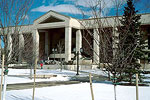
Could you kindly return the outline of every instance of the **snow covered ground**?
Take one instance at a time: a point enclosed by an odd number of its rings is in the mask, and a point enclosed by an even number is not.
[[[11,84],[20,83],[26,83],[33,82],[33,78],[32,81],[30,78],[26,77],[16,77],[8,76],[7,79],[7,84]],[[59,75],[57,77],[53,77],[48,79],[36,79],[36,82],[49,81],[68,81],[69,79],[69,77],[63,77]],[[0,79],[1,79],[1,78],[0,77]]]
[[[39,75],[57,75],[57,77],[53,77],[48,79],[36,79],[36,82],[47,81],[66,81],[70,80],[70,77],[75,76],[76,76],[76,72],[74,71],[64,70],[60,71],[60,69],[55,70],[45,69],[37,69],[37,70],[36,74]],[[8,84],[21,83],[25,83],[32,82],[34,81],[29,78],[30,73],[30,69],[9,69],[8,75],[7,79],[8,78],[7,84],[8,82]],[[84,72],[88,72],[86,73],[80,73],[79,77],[80,76],[81,77],[90,75],[88,74],[89,72],[91,73],[101,75],[107,76],[101,71],[99,70],[84,70]],[[0,73],[1,75],[1,71],[0,69]],[[16,77],[18,76],[21,75],[19,76],[21,77]],[[16,76],[14,75],[18,75]]]
[[[91,100],[90,86],[89,83],[82,83],[78,84],[68,85],[54,86],[50,87],[36,88],[35,95],[35,100]],[[114,100],[114,98],[113,85],[109,84],[99,83],[93,83],[93,88],[95,100]],[[62,72],[59,70],[52,70],[38,69],[37,72],[38,75],[42,75],[40,74],[47,75],[56,75],[59,77],[55,77],[48,79],[36,79],[36,81],[68,81],[70,77],[71,76],[75,76],[76,74],[77,73],[73,71],[63,70]],[[9,69],[8,84],[22,83],[33,82],[33,80],[31,80],[26,76],[29,76],[30,72],[30,70],[28,69]],[[135,86],[117,86],[117,100],[136,100],[136,92]],[[32,100],[32,89],[25,89],[23,90],[15,90],[7,91],[6,94],[6,100]],[[150,100],[150,94],[149,96],[150,86],[140,86],[139,89],[139,100]],[[94,74],[103,75],[105,76],[103,72],[102,71],[92,70],[86,70],[86,72],[89,72]],[[87,73],[80,73],[80,76],[86,76],[89,74]],[[21,77],[13,76],[11,75],[26,75]]]
[[[76,72],[72,71],[62,70],[62,72],[59,70],[52,70],[38,69],[36,73],[38,75],[57,75],[57,77],[53,77],[48,79],[36,79],[36,82],[47,81],[67,81],[71,78],[68,76],[75,76],[76,74]],[[30,73],[30,69],[9,69],[9,71],[7,79],[7,84],[23,83],[33,82],[34,81],[29,78]],[[20,74],[20,77],[15,76],[13,75],[17,75],[19,76]],[[1,73],[1,69],[0,71]],[[81,75],[83,75],[82,73]],[[0,78],[1,80],[1,76]]]
[[[89,83],[80,83],[82,84],[64,85],[60,86],[46,87],[40,88],[36,88],[35,95],[35,100],[91,100],[90,86]],[[93,83],[93,88],[95,100],[114,100],[114,98],[113,85],[107,84],[97,83]],[[117,86],[117,100],[136,100],[136,96],[135,95],[136,93],[135,86]],[[32,89],[26,89],[24,90],[17,90],[7,91],[6,96],[6,100],[32,100]],[[149,96],[150,87],[139,87],[139,100],[150,100],[150,94]]]
[[[46,75],[50,75],[54,74],[66,76],[65,75],[71,76],[69,75],[76,75],[76,72],[72,71],[64,70],[60,71],[59,69],[54,70],[44,69],[37,69],[36,74],[39,75],[43,74]],[[30,69],[9,69],[9,71],[8,75],[30,75]]]

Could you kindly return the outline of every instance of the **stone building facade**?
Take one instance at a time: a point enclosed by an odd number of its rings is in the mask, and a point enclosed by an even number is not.
[[[35,53],[39,59],[39,60],[48,58],[51,59],[57,59],[61,58],[65,60],[67,62],[71,60],[74,56],[73,50],[76,49],[76,51],[80,51],[80,48],[87,48],[88,46],[82,36],[83,35],[83,31],[87,31],[84,29],[87,29],[92,32],[93,32],[93,37],[92,37],[87,35],[88,39],[92,42],[90,42],[93,49],[91,50],[92,49],[87,50],[91,55],[92,62],[95,63],[99,61],[99,57],[96,55],[99,55],[99,47],[95,41],[93,41],[93,38],[94,38],[99,41],[99,37],[96,33],[96,32],[99,26],[94,23],[94,19],[79,20],[74,18],[69,17],[53,11],[50,11],[45,14],[34,21],[33,25],[22,26],[19,35],[19,47],[26,48],[26,49],[30,46],[26,45],[29,40],[25,40],[25,36],[27,35],[31,35],[32,39],[31,38],[29,45],[33,48],[31,48]],[[142,14],[141,17],[141,21],[142,25],[141,26],[143,30],[143,31],[147,33],[147,37],[146,38],[149,44],[149,47],[146,49],[150,49],[150,18],[150,14]],[[107,19],[108,23],[103,26],[107,27],[114,26],[114,17],[108,17],[104,19]],[[8,35],[8,41],[12,42],[12,35]],[[84,25],[90,22],[92,26],[86,25]],[[59,46],[62,50],[58,53]],[[9,45],[10,49],[13,45]],[[62,47],[60,47],[59,43],[60,43]]]

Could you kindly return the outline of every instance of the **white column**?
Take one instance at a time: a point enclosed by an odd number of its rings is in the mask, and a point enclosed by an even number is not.
[[[71,60],[71,47],[72,33],[72,28],[70,27],[65,27],[65,61],[67,62]]]
[[[34,46],[33,51],[33,55],[39,59],[39,33],[37,29],[34,29],[33,32],[33,46],[34,44],[33,48]]]
[[[82,37],[81,30],[77,30],[76,33],[76,51],[79,51],[80,53],[80,48],[82,48]],[[81,55],[78,57],[81,58]]]
[[[23,62],[22,61],[23,56],[22,58],[23,55],[22,55],[24,48],[24,39],[23,34],[19,34],[19,62]]]
[[[118,40],[119,34],[117,31],[118,31],[117,27],[113,27],[113,57],[115,57],[118,47],[119,39]]]
[[[12,52],[12,38],[10,33],[8,33],[7,36],[7,50],[8,58],[7,56],[8,61],[11,60]]]
[[[99,37],[99,33],[98,29],[94,29],[94,34],[93,32],[94,36],[93,41],[93,48],[94,46],[93,50],[94,48],[93,53],[93,63],[95,64],[99,64],[99,55],[100,57],[99,50],[99,40],[100,42]]]
[[[45,32],[45,53],[47,57],[49,55],[48,44],[48,32]]]

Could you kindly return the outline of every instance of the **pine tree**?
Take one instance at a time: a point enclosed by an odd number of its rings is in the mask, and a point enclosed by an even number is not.
[[[140,34],[140,27],[141,23],[139,21],[141,16],[136,14],[139,11],[135,10],[135,8],[133,2],[133,0],[127,0],[127,6],[125,6],[124,11],[124,12],[123,16],[121,20],[121,25],[122,23],[123,27],[120,33],[120,37],[122,37],[119,39],[122,39],[121,41],[124,54],[124,56],[127,56],[128,57],[130,53],[130,57],[128,58],[126,68],[124,72],[126,77],[130,83],[131,85],[132,83],[132,79],[134,74],[136,73],[140,73],[140,68],[141,66],[139,62],[138,64],[138,60],[142,57],[144,56],[142,50],[143,47],[142,34]],[[122,41],[123,40],[123,43]]]

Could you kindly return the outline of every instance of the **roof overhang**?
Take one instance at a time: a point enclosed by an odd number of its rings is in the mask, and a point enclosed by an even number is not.
[[[38,18],[39,19],[34,20],[34,24],[36,24],[36,25],[41,23],[48,19],[48,18],[53,17],[62,21],[66,22],[70,20],[70,17],[66,16],[56,12],[50,10],[50,11]]]
[[[68,26],[73,28],[80,29],[80,24],[79,20],[75,19],[76,18],[72,18],[68,16],[66,16],[64,15],[51,10],[51,11],[48,12],[34,21],[34,24],[33,24],[35,28],[40,29],[56,28],[64,27],[68,27]]]

